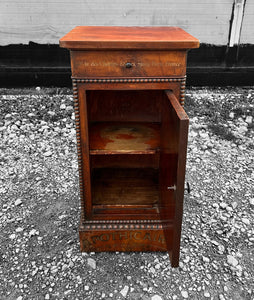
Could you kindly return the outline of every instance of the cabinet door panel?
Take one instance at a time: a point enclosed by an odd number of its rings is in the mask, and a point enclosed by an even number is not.
[[[172,232],[168,232],[169,226],[165,226],[164,231],[166,240],[171,257],[172,266],[177,266],[179,261],[179,256],[180,242],[182,218],[183,206],[184,182],[185,176],[186,154],[187,148],[188,126],[189,120],[187,115],[174,94],[170,91],[165,91],[165,95],[162,101],[162,109],[161,142],[160,173],[160,212],[162,220],[168,222],[168,225],[173,223],[173,244],[171,237]]]

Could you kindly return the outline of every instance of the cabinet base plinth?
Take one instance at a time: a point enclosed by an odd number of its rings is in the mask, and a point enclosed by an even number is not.
[[[81,251],[88,252],[96,252],[119,251],[130,252],[134,251],[138,252],[155,251],[168,251],[163,229],[153,229],[147,228],[133,229],[129,228],[117,229],[108,228],[98,229],[87,229],[80,225],[79,233],[80,241],[80,245]]]

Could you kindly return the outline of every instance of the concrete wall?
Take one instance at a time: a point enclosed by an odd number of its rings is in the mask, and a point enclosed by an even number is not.
[[[58,44],[59,37],[61,37],[74,27],[78,25],[135,25],[139,26],[146,25],[169,25],[181,27],[199,39],[203,43],[218,45],[227,45],[229,41],[230,29],[230,22],[235,1],[245,2],[245,13],[242,19],[240,41],[243,43],[254,43],[254,36],[253,32],[254,24],[254,0],[26,0],[0,0],[0,45],[17,44],[27,44],[31,41],[32,42],[43,44]]]

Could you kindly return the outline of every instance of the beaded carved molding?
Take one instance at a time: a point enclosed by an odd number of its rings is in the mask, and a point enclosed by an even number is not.
[[[96,220],[87,220],[82,223],[80,230],[95,229],[162,229],[165,227],[162,225],[168,225],[170,221],[154,220],[102,220],[104,221]]]
[[[186,76],[182,77],[176,78],[78,78],[72,77],[73,83],[90,83],[114,83],[112,84],[119,83],[153,83],[176,82],[180,82],[180,103],[183,107],[184,106],[185,94]]]
[[[186,80],[186,75],[185,77],[175,78],[83,78],[78,78],[72,77],[72,79],[78,83],[142,83],[161,82],[181,82]]]
[[[74,107],[75,117],[76,129],[77,149],[78,162],[79,178],[80,199],[81,205],[81,220],[84,221],[85,217],[84,196],[83,185],[83,181],[82,162],[82,158],[81,141],[80,122],[79,100],[78,97],[78,90],[77,83],[75,79],[72,80],[73,85],[73,89]]]

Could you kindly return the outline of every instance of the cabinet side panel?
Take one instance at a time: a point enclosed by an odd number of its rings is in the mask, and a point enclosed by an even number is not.
[[[87,108],[87,102],[85,86],[81,84],[82,85],[78,85],[78,100],[79,118],[76,122],[79,136],[79,140],[78,141],[79,145],[78,149],[79,161],[81,158],[80,169],[80,184],[81,188],[80,192],[81,202],[81,218],[82,222],[83,221],[91,216],[91,192],[90,169],[89,145],[88,131]]]

